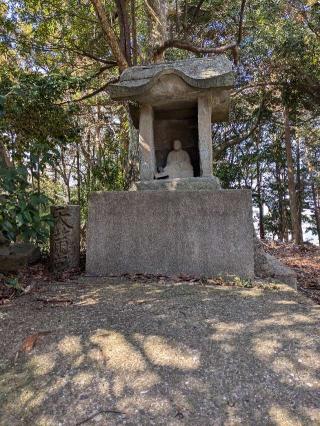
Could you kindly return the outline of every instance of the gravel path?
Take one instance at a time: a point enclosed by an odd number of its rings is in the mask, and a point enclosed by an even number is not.
[[[140,283],[116,279],[98,279],[80,278],[75,281],[47,285],[40,291],[20,298],[0,308],[0,425],[6,425],[162,425],[320,425],[320,307],[285,286],[274,288],[237,288],[185,283]],[[32,334],[38,337],[30,352],[18,351],[25,339]],[[32,345],[33,337],[25,342],[25,349]]]

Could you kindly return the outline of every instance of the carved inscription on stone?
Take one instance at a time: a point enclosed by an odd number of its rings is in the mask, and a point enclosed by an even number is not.
[[[80,238],[80,206],[70,205],[65,207],[55,206],[51,206],[51,213],[54,219],[54,225],[51,232],[50,245],[50,261],[52,269],[58,271],[76,268],[79,266]]]

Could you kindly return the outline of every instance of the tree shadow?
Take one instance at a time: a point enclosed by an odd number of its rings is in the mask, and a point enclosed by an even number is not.
[[[52,332],[41,340],[30,354],[21,354],[15,364],[13,360],[17,342],[6,350],[11,360],[3,369],[0,385],[0,398],[1,424],[131,424],[190,424],[194,425],[261,424],[317,424],[320,420],[320,374],[319,339],[320,308],[285,286],[272,290],[201,286],[197,284],[134,283],[126,281],[99,279],[85,279],[79,283],[68,283],[52,286],[47,290],[49,296],[63,295],[75,299],[72,306],[40,306],[31,295],[6,312],[1,333],[11,335],[14,342],[20,341],[29,333],[31,327]],[[13,329],[17,317],[24,320],[18,331]]]

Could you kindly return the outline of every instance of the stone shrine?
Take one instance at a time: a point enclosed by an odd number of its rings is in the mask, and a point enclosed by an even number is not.
[[[251,190],[222,190],[218,178],[212,176],[212,122],[228,120],[229,95],[234,83],[234,76],[231,63],[224,55],[211,58],[192,59],[152,65],[131,67],[123,72],[118,83],[111,85],[109,90],[112,99],[122,101],[127,99],[130,103],[130,111],[134,124],[139,130],[140,166],[140,181],[135,183],[130,192],[106,192],[94,193],[90,195],[87,246],[87,274],[100,275],[142,272],[168,275],[185,274],[213,276],[218,275],[236,275],[250,279],[254,276]]]

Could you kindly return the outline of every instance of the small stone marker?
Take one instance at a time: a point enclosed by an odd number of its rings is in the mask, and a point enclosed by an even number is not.
[[[55,271],[59,271],[71,269],[79,267],[80,249],[80,205],[69,205],[67,206],[51,206],[51,213],[54,219],[54,225],[51,232],[50,239],[50,259],[51,269]]]

